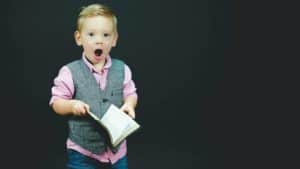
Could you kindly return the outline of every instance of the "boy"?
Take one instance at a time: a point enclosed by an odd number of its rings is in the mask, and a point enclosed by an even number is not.
[[[92,4],[82,9],[78,17],[77,24],[77,29],[74,34],[77,45],[83,47],[82,59],[74,61],[66,65],[61,68],[58,75],[54,80],[54,85],[52,88],[52,97],[49,104],[58,115],[69,115],[68,121],[69,129],[69,133],[67,141],[67,150],[68,158],[67,167],[71,169],[81,169],[86,168],[91,169],[102,168],[127,169],[127,162],[126,153],[127,149],[125,141],[115,148],[110,146],[106,140],[106,136],[92,119],[88,116],[87,111],[95,112],[100,118],[108,108],[110,104],[114,104],[135,119],[135,107],[137,103],[137,97],[135,85],[131,78],[131,72],[128,66],[121,61],[116,59],[112,59],[109,54],[112,47],[115,47],[118,39],[117,24],[117,18],[113,11],[105,5],[97,4]]]

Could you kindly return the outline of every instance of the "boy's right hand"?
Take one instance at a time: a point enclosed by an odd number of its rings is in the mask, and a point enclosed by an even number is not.
[[[89,110],[89,105],[79,100],[72,100],[72,107],[71,107],[73,115],[79,116],[83,116],[88,114],[87,113]]]

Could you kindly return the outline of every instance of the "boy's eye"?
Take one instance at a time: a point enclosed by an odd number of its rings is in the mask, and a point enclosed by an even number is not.
[[[87,35],[91,36],[94,36],[94,33],[90,33]]]
[[[110,35],[111,34],[105,33],[104,32],[104,37],[109,37]]]

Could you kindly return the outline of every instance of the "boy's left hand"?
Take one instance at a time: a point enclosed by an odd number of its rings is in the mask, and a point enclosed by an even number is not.
[[[124,103],[122,107],[121,106],[120,110],[126,113],[132,118],[134,119],[135,117],[135,111],[133,107],[134,106],[132,106],[128,104]]]

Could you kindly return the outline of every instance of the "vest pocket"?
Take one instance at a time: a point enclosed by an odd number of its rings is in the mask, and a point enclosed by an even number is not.
[[[112,103],[119,107],[122,105],[123,101],[123,89],[113,89],[111,92],[111,99]]]
[[[111,93],[111,96],[118,95],[122,95],[123,93],[123,89],[122,88],[120,89],[113,89]]]

